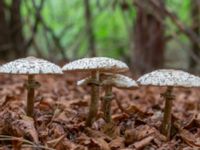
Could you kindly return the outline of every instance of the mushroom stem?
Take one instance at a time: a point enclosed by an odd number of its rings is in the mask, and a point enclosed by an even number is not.
[[[92,124],[96,116],[98,111],[98,107],[99,93],[99,72],[97,71],[93,71],[91,74],[91,80],[92,78],[91,87],[91,100],[90,104],[88,117],[86,121],[86,126],[90,127]]]
[[[111,121],[111,102],[113,98],[112,91],[112,86],[108,85],[109,86],[105,86],[105,96],[103,98],[102,107],[104,114],[104,120],[108,123],[112,122]]]
[[[27,116],[33,117],[33,113],[34,103],[34,92],[35,94],[34,90],[34,86],[33,86],[35,83],[34,79],[34,75],[28,75],[28,79],[27,88],[28,92],[27,97]]]
[[[161,128],[161,133],[166,136],[168,140],[170,139],[171,125],[171,115],[173,102],[174,96],[173,97],[172,92],[173,88],[171,87],[167,87],[167,89],[165,93],[160,95],[163,96],[165,99],[165,101],[164,116]]]

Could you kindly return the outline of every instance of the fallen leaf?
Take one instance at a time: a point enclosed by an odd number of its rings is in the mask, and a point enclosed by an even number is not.
[[[155,138],[153,137],[155,136],[152,135],[148,136],[141,140],[137,142],[136,141],[133,145],[135,149],[136,148],[138,150],[145,147],[146,146]]]

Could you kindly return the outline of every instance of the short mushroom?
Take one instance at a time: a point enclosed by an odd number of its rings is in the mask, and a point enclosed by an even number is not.
[[[164,117],[162,122],[161,129],[161,133],[167,137],[168,140],[170,138],[171,126],[171,118],[172,104],[172,100],[176,98],[175,97],[172,93],[173,87],[182,87],[186,88],[195,87],[200,87],[200,78],[191,74],[188,73],[180,70],[166,69],[159,69],[161,70],[156,70],[152,72],[146,74],[140,77],[137,81],[139,85],[152,86],[162,86],[167,87],[167,89],[165,93],[160,95],[165,98],[165,100]]]
[[[63,66],[62,70],[68,72],[73,72],[77,71],[82,72],[87,72],[91,73],[92,82],[91,83],[91,100],[88,117],[86,121],[86,126],[91,126],[97,113],[98,104],[99,94],[99,73],[104,72],[118,73],[127,71],[129,70],[128,66],[124,63],[118,60],[112,59],[114,58],[100,57],[95,57],[91,58],[83,58],[69,63]]]
[[[105,91],[105,94],[103,98],[102,107],[104,114],[104,120],[108,123],[110,123],[112,121],[111,118],[111,102],[113,98],[112,90],[112,86],[113,87],[124,89],[134,89],[138,88],[136,81],[126,76],[119,74],[105,73],[101,73],[100,76],[100,82],[103,87]],[[77,82],[77,85],[86,85],[91,83],[92,78],[88,77],[89,78],[86,78]]]
[[[23,58],[15,60],[5,64],[0,67],[0,73],[9,74],[24,75],[28,75],[27,90],[28,90],[27,99],[27,115],[31,117],[33,116],[34,98],[34,89],[38,87],[39,85],[39,83],[35,81],[34,77],[35,75],[44,74],[62,74],[62,71],[60,67],[48,61],[41,59],[40,59],[33,57],[26,57],[28,58]]]

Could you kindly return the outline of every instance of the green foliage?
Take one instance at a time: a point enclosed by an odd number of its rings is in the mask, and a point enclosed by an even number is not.
[[[101,0],[101,1],[96,0],[91,0],[90,2],[93,15],[93,25],[96,43],[96,47],[99,55],[106,56],[116,57],[120,57],[122,54],[129,55],[129,43],[132,42],[129,38],[131,30],[133,30],[133,25],[136,14],[135,9],[131,2],[133,1],[128,1],[129,6],[129,10],[122,10],[119,3],[113,5],[114,1]],[[88,46],[86,38],[86,34],[84,29],[85,25],[84,10],[83,0],[45,0],[41,15],[46,25],[54,31],[56,36],[62,36],[61,40],[61,44],[69,58],[77,58],[89,55],[88,54]],[[189,26],[190,24],[190,15],[188,10],[190,9],[190,0],[179,1],[181,0],[166,0],[165,3],[167,8],[178,16],[182,22]],[[24,0],[22,2],[21,10],[23,18],[24,26],[24,33],[28,40],[31,35],[31,27],[33,26],[35,18],[35,10],[33,6],[32,1]],[[35,39],[38,45],[45,55],[54,50],[49,50],[48,41],[51,48],[55,48],[56,47],[50,34],[44,32],[44,28],[39,24],[39,29]],[[166,19],[166,35],[169,35],[173,33],[177,32],[177,27],[168,19]],[[54,56],[60,57],[59,51],[57,51]],[[180,37],[183,42],[188,39]],[[38,6],[40,1],[37,0],[36,3]],[[9,4],[9,0],[5,1]],[[169,47],[173,47],[173,43],[172,46],[166,46]]]

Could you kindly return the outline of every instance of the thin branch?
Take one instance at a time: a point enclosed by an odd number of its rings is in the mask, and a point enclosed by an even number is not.
[[[92,57],[96,56],[95,40],[95,36],[93,31],[92,20],[92,14],[90,4],[90,0],[84,0],[85,16],[85,26],[87,34],[88,42],[88,46],[90,54]]]
[[[149,3],[152,8],[150,9],[156,11],[157,11],[156,14],[160,14],[159,13],[164,15],[165,16],[169,17],[171,20],[176,26],[179,30],[181,32],[187,36],[192,42],[197,44],[200,49],[200,39],[196,33],[194,32],[182,22],[179,20],[175,14],[171,12],[165,7],[163,7],[161,8],[159,4],[154,0],[148,0],[148,5]],[[189,51],[189,52],[191,56],[195,61],[199,63],[199,58],[196,56],[195,55],[192,51]],[[134,4],[138,7],[143,7],[140,1],[139,3],[139,0],[134,0]],[[173,38],[174,36],[172,35]],[[171,38],[171,37],[167,37],[170,38]]]
[[[49,32],[52,37],[54,41],[54,42],[59,49],[62,56],[64,60],[68,60],[68,59],[65,53],[65,50],[62,46],[60,42],[60,37],[56,36],[56,35],[53,30],[53,29],[50,28],[44,21],[40,13],[38,13],[38,18],[41,24],[44,28],[45,30]],[[32,5],[34,6],[34,10],[35,8],[37,11],[37,9],[36,5]]]
[[[56,35],[53,30],[54,29],[52,29],[46,25],[44,21],[42,21],[42,24],[45,30],[49,32],[53,39],[55,44],[58,48],[59,49],[64,60],[68,60],[68,59],[65,53],[65,50],[62,46],[60,42],[60,37],[56,36]]]
[[[177,16],[165,8],[162,8],[162,10],[160,10],[159,6],[155,1],[151,0],[149,0],[150,4],[159,11],[162,12],[160,11],[164,12],[165,16],[168,16],[171,20],[178,28],[181,32],[183,32],[188,38],[189,36],[189,39],[195,43],[200,47],[200,39],[197,34],[193,32],[190,28],[184,25],[185,24],[181,22],[177,17]]]
[[[199,64],[200,64],[200,61],[197,55],[194,55],[196,54],[192,51],[188,49],[191,49],[186,45],[182,45],[184,44],[179,42],[181,41],[177,38],[177,34],[172,34],[170,35],[174,38],[172,39],[176,39],[175,40],[182,48],[187,50],[189,53],[189,54],[195,61],[196,62]]]
[[[36,6],[35,2],[36,1],[32,0],[32,3],[35,9],[35,22],[33,27],[32,28],[32,34],[29,40],[28,39],[24,47],[25,51],[26,50],[30,47],[33,42],[35,35],[36,34],[38,29],[38,25],[40,21],[40,15],[41,17],[40,12],[41,12],[44,5],[44,0],[41,0],[40,4],[38,5],[40,6]]]
[[[32,142],[21,137],[17,137],[5,135],[0,135],[0,141],[19,141],[24,143],[28,143],[21,146],[24,147],[29,147],[40,148],[48,150],[54,150],[56,149],[49,148],[45,146],[36,144]]]

